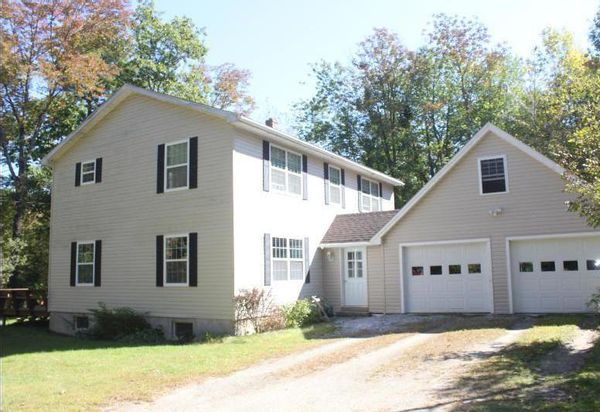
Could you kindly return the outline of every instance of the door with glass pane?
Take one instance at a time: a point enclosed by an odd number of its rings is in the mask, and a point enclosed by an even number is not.
[[[368,301],[367,294],[366,252],[365,248],[348,248],[344,250],[344,283],[343,287],[344,291],[344,306],[367,306]]]

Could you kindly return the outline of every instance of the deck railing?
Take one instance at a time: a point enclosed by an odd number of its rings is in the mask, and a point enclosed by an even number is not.
[[[47,296],[46,290],[37,290],[26,288],[11,288],[9,289],[0,289],[0,317],[4,326],[7,318],[12,317],[20,318],[31,317],[48,317]]]

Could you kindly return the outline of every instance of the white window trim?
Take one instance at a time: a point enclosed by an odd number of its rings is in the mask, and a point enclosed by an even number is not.
[[[190,171],[190,139],[184,139],[165,144],[164,159],[164,191],[169,192],[189,189]],[[182,143],[187,143],[187,162],[175,165],[168,166],[167,163],[168,151],[168,147],[180,144]],[[186,185],[181,187],[173,188],[168,188],[168,169],[182,166],[186,164],[187,170]]]
[[[189,233],[183,234],[171,234],[163,236],[163,287],[189,287],[189,254],[190,250],[189,245]],[[167,281],[167,262],[166,249],[167,239],[172,238],[178,238],[181,237],[186,237],[186,242],[187,248],[186,259],[169,259],[168,262],[186,261],[186,283],[172,283]]]
[[[507,156],[504,154],[500,155],[493,155],[481,157],[477,158],[478,171],[479,179],[479,193],[481,196],[498,195],[509,193],[509,179],[507,163]],[[481,161],[486,160],[497,159],[499,158],[503,158],[504,173],[505,187],[505,191],[488,193],[483,193],[483,187],[481,167]]]
[[[329,177],[328,182],[329,200],[329,204],[341,206],[342,204],[342,194],[341,173],[341,168],[339,168],[335,166],[329,165],[328,168],[328,175]],[[340,184],[333,184],[331,181],[331,170],[334,169],[338,171],[339,176],[340,180]],[[334,202],[332,199],[331,192],[331,187],[338,188],[339,192],[339,202]]]
[[[299,153],[285,148],[271,144],[269,146],[269,163],[270,171],[269,176],[270,182],[269,180],[270,187],[272,187],[274,192],[288,195],[294,197],[303,197],[302,170],[302,155]],[[285,167],[284,169],[274,166],[272,162],[273,161],[272,152],[273,148],[275,148],[284,151],[285,155]],[[273,184],[273,169],[280,171],[284,171],[285,175],[285,189],[283,190],[276,188]],[[300,167],[301,169],[299,173],[293,172],[289,170],[288,165],[288,155],[290,153],[300,157]],[[300,177],[301,184],[300,189],[300,193],[293,193],[289,191],[289,175],[291,174]]]
[[[86,241],[78,241],[76,249],[76,286],[94,286],[95,282],[95,251],[96,253],[95,246],[95,241],[91,240]],[[91,283],[83,283],[79,282],[79,268],[80,264],[79,259],[79,245],[86,245],[88,244],[92,244],[93,248],[92,274],[92,279]],[[80,263],[83,264],[89,265],[89,263]]]
[[[92,159],[94,160],[89,160],[83,161],[81,162],[80,181],[80,185],[85,185],[92,184],[96,183],[96,170],[97,166],[96,163],[96,159]],[[84,164],[88,164],[89,163],[93,163],[94,165],[93,176],[94,176],[93,180],[86,182],[83,181],[84,172],[83,169]],[[84,174],[90,174],[93,172],[88,172]]]
[[[369,210],[366,212],[374,212],[381,211],[382,209],[381,193],[379,193],[380,189],[379,187],[379,183],[375,181],[361,176],[361,190],[358,191],[359,195],[360,205],[360,210],[361,212],[365,211],[363,204],[363,196],[368,196],[371,200],[376,199],[379,205],[378,210]],[[373,196],[370,191],[371,184],[376,184],[378,192],[378,196]],[[365,181],[369,183],[369,194],[364,193],[362,190]]]
[[[304,237],[298,236],[283,236],[273,235],[270,239],[279,238],[286,239],[287,243],[286,249],[287,251],[287,258],[275,258],[273,252],[273,244],[271,239],[271,245],[270,251],[271,255],[271,278],[272,282],[304,282],[305,278],[305,252]],[[285,280],[281,279],[275,279],[273,275],[273,263],[276,261],[283,261],[287,262],[287,276]],[[304,274],[302,279],[291,279],[290,276],[291,267],[290,262],[302,262],[302,273]],[[290,240],[300,240],[301,242],[302,258],[291,258]]]

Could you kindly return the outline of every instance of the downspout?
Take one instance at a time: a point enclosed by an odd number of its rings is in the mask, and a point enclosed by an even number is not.
[[[387,302],[386,281],[386,269],[385,248],[385,241],[382,237],[381,242],[382,251],[383,267],[383,283],[384,311],[384,315],[387,314]]]

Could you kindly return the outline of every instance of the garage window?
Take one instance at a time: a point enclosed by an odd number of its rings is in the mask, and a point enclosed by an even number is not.
[[[482,159],[479,160],[480,186],[481,194],[502,193],[507,192],[506,171],[506,156],[496,156]]]
[[[519,265],[519,271],[523,273],[533,272],[533,263],[531,262],[520,262]]]
[[[468,273],[471,274],[481,274],[481,264],[468,264]]]
[[[542,261],[541,264],[541,271],[544,272],[552,272],[556,271],[555,262],[553,261]]]
[[[586,262],[587,270],[600,270],[600,259],[596,259],[592,260],[587,260]]]
[[[438,265],[434,266],[430,266],[430,275],[442,275],[442,267],[441,265]]]
[[[412,276],[421,276],[424,274],[423,267],[421,266],[413,266],[412,269]]]
[[[454,265],[449,265],[449,274],[461,274],[461,265],[459,264],[452,264]]]
[[[568,261],[563,261],[563,267],[564,271],[578,271],[578,261],[576,260],[570,260]]]

